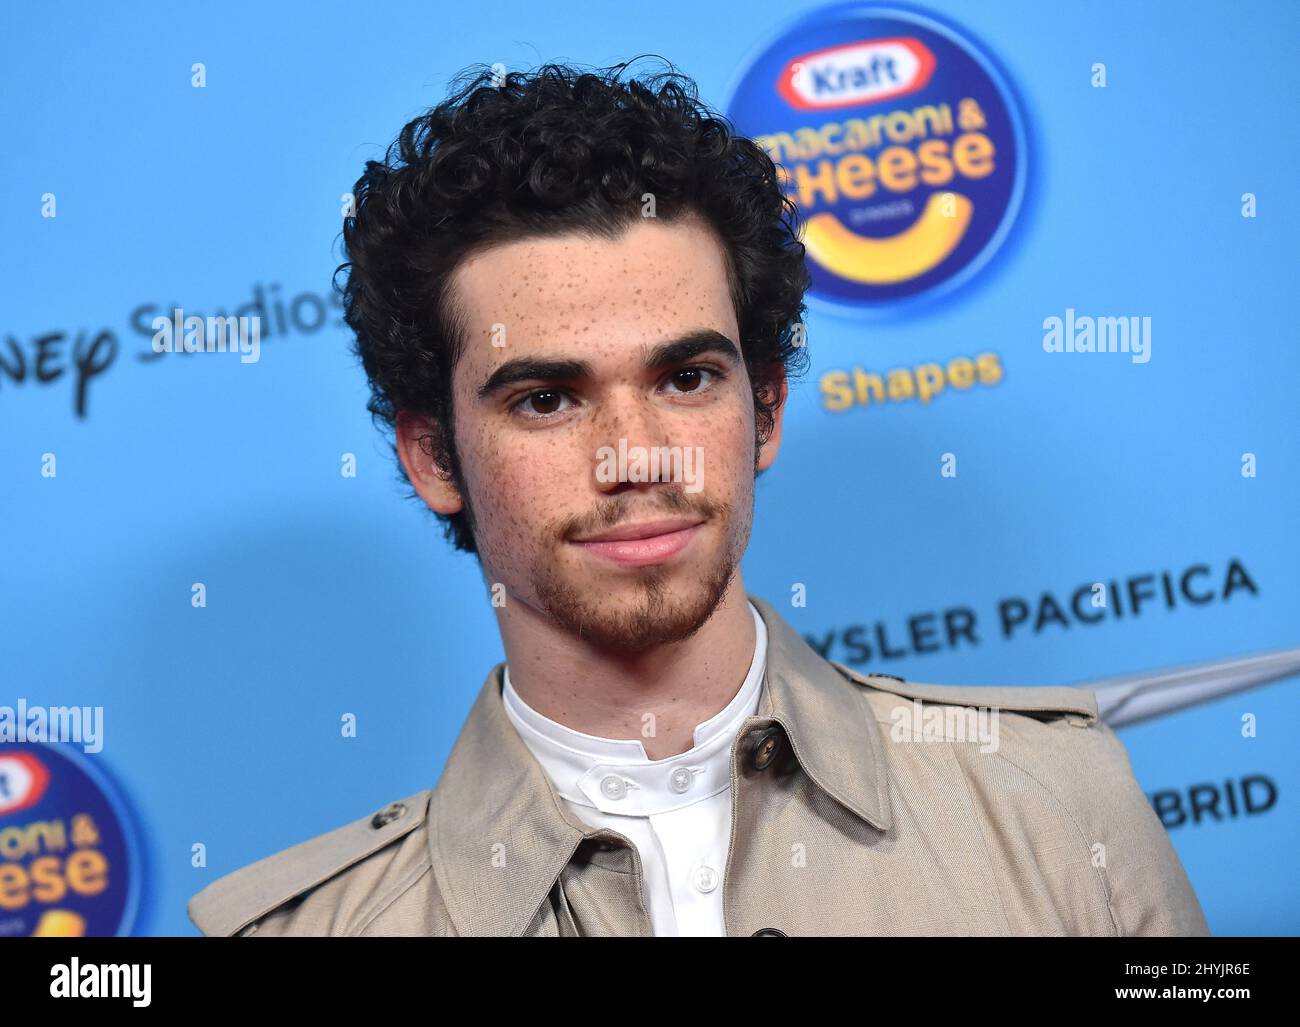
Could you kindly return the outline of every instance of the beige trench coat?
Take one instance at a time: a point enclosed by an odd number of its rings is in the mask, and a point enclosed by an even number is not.
[[[819,656],[766,602],[751,595],[768,628],[767,665],[758,714],[746,721],[731,749],[733,829],[722,888],[727,935],[1207,935],[1206,920],[1178,857],[1133,775],[1124,747],[1098,716],[1093,692],[1077,688],[946,687],[861,674]],[[503,663],[488,675],[435,788],[417,793],[361,820],[270,856],[213,882],[189,901],[189,917],[207,935],[620,936],[652,935],[638,854],[625,837],[578,821],[566,808],[505,715],[501,697]]]

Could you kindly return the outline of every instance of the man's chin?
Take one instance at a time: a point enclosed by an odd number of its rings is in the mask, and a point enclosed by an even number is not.
[[[579,584],[552,579],[539,583],[537,593],[542,606],[558,626],[587,644],[609,651],[636,653],[686,640],[696,633],[708,620],[721,601],[734,574],[735,564],[715,566],[712,573],[702,576],[696,568],[643,567],[611,575],[586,576]]]

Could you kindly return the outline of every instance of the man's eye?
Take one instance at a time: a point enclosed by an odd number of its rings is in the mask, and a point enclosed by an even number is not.
[[[674,385],[679,392],[688,393],[700,391],[711,384],[713,380],[722,377],[719,373],[709,368],[701,367],[688,367],[674,372],[668,379],[668,383]]]
[[[542,418],[554,415],[564,409],[563,404],[569,399],[563,392],[548,389],[536,391],[528,394],[516,403],[512,409],[526,417]]]

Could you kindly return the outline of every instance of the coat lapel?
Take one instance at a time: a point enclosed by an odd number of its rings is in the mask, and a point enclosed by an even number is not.
[[[524,933],[583,838],[595,832],[564,809],[541,768],[509,722],[501,698],[504,664],[498,664],[490,673],[453,748],[430,802],[428,839],[434,874],[457,933],[472,936],[518,936]]]
[[[879,730],[857,688],[812,649],[766,600],[750,595],[768,629],[767,672],[760,712],[783,725],[800,765],[813,782],[843,806],[881,831],[890,827],[887,769]]]

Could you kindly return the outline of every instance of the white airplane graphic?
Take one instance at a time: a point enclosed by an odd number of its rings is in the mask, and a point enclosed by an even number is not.
[[[1300,675],[1300,648],[1291,648],[1246,657],[1208,662],[1079,683],[1075,686],[1093,690],[1096,694],[1100,716],[1112,728],[1140,722],[1277,680]]]

